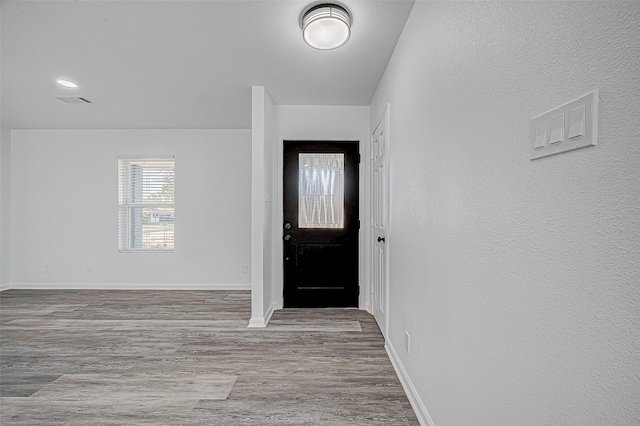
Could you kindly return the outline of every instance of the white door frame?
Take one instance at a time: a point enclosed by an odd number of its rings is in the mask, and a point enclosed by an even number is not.
[[[283,140],[316,142],[327,141],[359,141],[359,149],[361,160],[359,171],[359,192],[360,196],[359,211],[359,217],[361,224],[358,241],[359,264],[358,268],[359,272],[358,277],[360,289],[359,308],[369,311],[370,291],[368,280],[365,280],[366,248],[365,241],[367,221],[363,220],[368,214],[368,194],[366,186],[368,182],[368,146],[367,141],[369,136],[359,137],[351,137],[347,136],[338,138],[307,137],[303,135],[279,135],[277,141],[275,158],[273,183],[275,187],[273,205],[273,226],[272,230],[273,240],[272,252],[273,292],[272,299],[275,303],[275,309],[283,309],[283,294],[284,284],[282,227],[284,221],[283,208],[283,159],[284,147]]]

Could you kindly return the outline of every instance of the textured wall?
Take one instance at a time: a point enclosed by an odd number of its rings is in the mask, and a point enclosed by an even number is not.
[[[276,109],[278,124],[277,130],[280,137],[296,139],[301,138],[319,139],[323,138],[332,139],[357,139],[366,137],[369,120],[368,116],[369,108],[365,106],[328,106],[306,105],[277,105]]]
[[[0,289],[7,289],[10,282],[11,273],[10,272],[10,261],[11,257],[10,248],[10,176],[11,165],[10,163],[11,155],[10,130],[0,127]]]
[[[419,1],[415,6],[371,105],[371,123],[380,115],[387,101],[391,103],[391,223],[389,243],[391,281],[390,340],[435,425],[640,424],[640,126],[640,2],[423,2]],[[600,129],[598,146],[530,162],[529,158],[528,123],[531,118],[599,87],[600,91]],[[403,331],[412,333],[412,354],[404,352]]]
[[[274,252],[273,247],[275,238],[280,238],[281,234],[274,229],[280,230],[280,227],[274,228],[273,208],[274,186],[274,162],[276,139],[277,139],[276,130],[277,125],[275,111],[275,106],[268,91],[265,90],[264,98],[264,174],[263,178],[264,192],[264,213],[263,232],[264,238],[263,242],[264,270],[264,297],[263,302],[264,312],[268,312],[272,305],[276,303],[273,279],[273,260]]]
[[[251,327],[264,327],[272,311],[272,306],[274,302],[273,265],[272,261],[274,238],[274,229],[281,229],[274,227],[273,214],[273,171],[275,135],[276,122],[273,102],[269,94],[263,86],[252,86],[252,125],[251,136],[252,140],[251,169],[251,232],[252,310]]]
[[[242,273],[242,265],[250,264],[250,130],[12,130],[11,173],[12,287],[42,287],[163,288],[206,287],[249,288],[249,275]],[[117,155],[170,155],[176,156],[176,190],[175,251],[171,253],[119,253],[117,249]],[[92,263],[92,273],[85,272],[85,263]],[[50,273],[44,273],[43,266],[46,262],[50,267]]]

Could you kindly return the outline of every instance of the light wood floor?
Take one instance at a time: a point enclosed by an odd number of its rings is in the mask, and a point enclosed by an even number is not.
[[[250,292],[196,291],[39,291],[10,290],[0,293],[0,421],[2,425],[380,425],[419,425],[383,347],[383,339],[373,317],[363,311],[327,309],[277,311],[266,329],[246,329],[250,312]]]

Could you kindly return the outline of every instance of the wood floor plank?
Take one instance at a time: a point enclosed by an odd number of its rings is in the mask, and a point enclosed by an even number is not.
[[[369,401],[337,400],[303,400],[295,398],[272,401],[259,400],[251,401],[200,401],[192,412],[188,422],[191,425],[228,425],[261,426],[265,424],[282,425],[368,426],[391,425],[397,426],[408,425],[418,425],[417,421],[411,422],[404,414],[401,404],[394,402],[388,402],[384,404],[374,404]]]
[[[27,376],[39,374],[52,375],[92,373],[94,374],[109,373],[122,373],[136,366],[136,363],[144,358],[143,356],[101,355],[66,355],[59,356],[48,354],[45,356],[38,356],[22,354],[16,355],[4,355],[0,356],[0,363],[2,373]],[[7,384],[0,380],[0,388]]]
[[[160,400],[139,402],[132,400],[115,404],[111,401],[98,400],[89,402],[67,401],[54,401],[30,398],[0,398],[0,424],[15,426],[122,426],[179,426],[187,424],[195,404],[187,404],[183,401]]]
[[[170,399],[174,401],[196,401],[204,397],[208,399],[226,399],[237,378],[235,375],[209,374],[200,373],[192,374],[178,373],[172,371],[154,374],[68,374],[46,384],[31,396],[31,398],[58,401],[91,402],[98,400],[115,404],[121,404],[133,400],[138,402],[153,401],[165,401]]]

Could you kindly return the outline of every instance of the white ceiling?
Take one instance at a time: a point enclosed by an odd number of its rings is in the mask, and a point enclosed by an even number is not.
[[[317,51],[303,43],[299,21],[302,13],[311,2],[299,0],[225,1],[5,1],[1,3],[1,123],[5,128],[251,128],[251,86],[265,86],[277,105],[368,105],[378,84],[413,5],[413,0],[347,0],[339,2],[353,14],[352,37],[346,45],[334,51]],[[81,96],[93,101],[91,105],[66,104],[53,96]],[[80,84],[79,89],[64,89],[54,82],[62,76]]]

